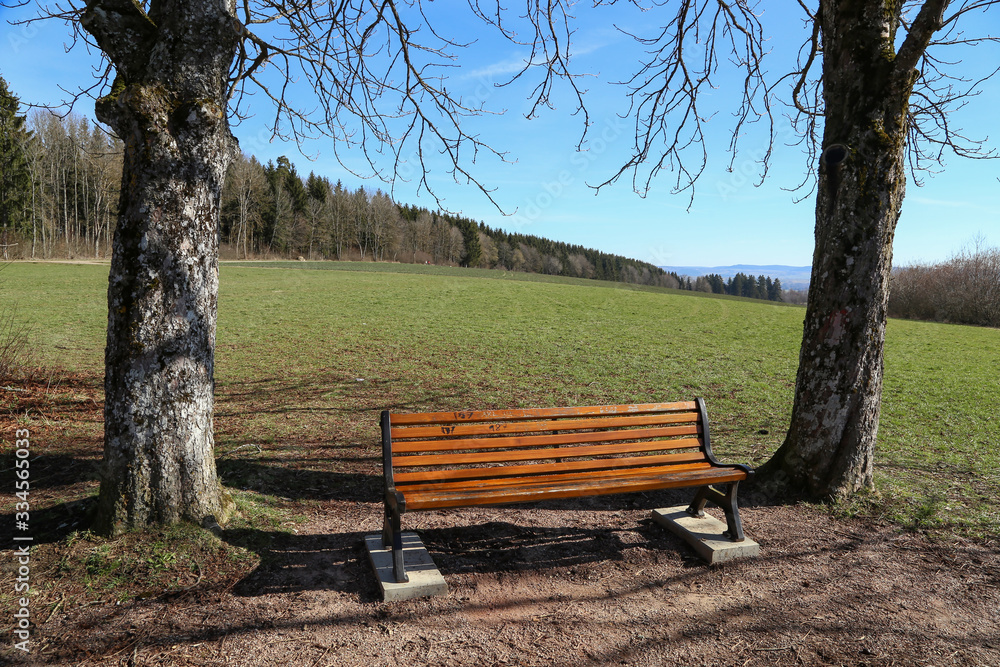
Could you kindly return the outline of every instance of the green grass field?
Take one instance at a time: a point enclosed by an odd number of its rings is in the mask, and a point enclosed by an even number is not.
[[[642,402],[702,396],[707,400],[716,450],[723,460],[761,464],[781,442],[790,412],[804,309],[784,305],[580,280],[427,266],[297,262],[262,264],[225,264],[221,270],[217,348],[217,447],[221,458],[254,446],[267,455],[262,460],[320,470],[340,450],[378,455],[377,413],[382,409],[415,410]],[[1000,389],[995,368],[1000,367],[1000,330],[891,320],[888,328],[884,396],[877,460],[878,494],[840,510],[880,515],[909,527],[946,529],[974,535],[997,534],[1000,516],[995,500],[1000,493]],[[4,269],[0,297],[33,326],[33,347],[41,364],[102,381],[107,266],[17,263]],[[99,449],[99,425],[92,420],[51,429],[52,438],[74,440]],[[245,478],[226,478],[227,484],[247,487]]]

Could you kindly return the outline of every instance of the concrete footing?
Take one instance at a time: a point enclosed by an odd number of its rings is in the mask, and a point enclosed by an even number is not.
[[[382,534],[372,534],[365,536],[365,546],[385,601],[399,601],[422,597],[444,595],[448,593],[447,584],[417,534],[413,532],[402,532],[404,562],[409,581],[405,583],[397,583],[393,574],[392,563],[392,552],[382,548]],[[651,518],[685,540],[708,564],[717,564],[738,558],[759,556],[760,550],[759,544],[748,538],[741,542],[734,542],[725,537],[726,524],[707,514],[703,517],[693,517],[686,512],[686,505],[652,510]]]
[[[741,542],[733,542],[723,534],[727,527],[725,523],[707,514],[703,517],[693,517],[685,511],[687,506],[677,506],[652,510],[651,516],[653,520],[669,529],[690,544],[700,556],[710,564],[715,564],[739,558],[757,556],[760,552],[759,544],[748,538]]]
[[[393,574],[391,550],[382,549],[382,534],[373,534],[365,536],[365,545],[383,596],[384,601],[397,601],[448,594],[448,586],[416,533],[412,532],[402,532],[404,564],[410,582],[397,583]]]

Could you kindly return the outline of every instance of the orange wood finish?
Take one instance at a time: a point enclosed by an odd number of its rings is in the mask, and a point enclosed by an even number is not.
[[[609,478],[603,474],[595,474],[591,479],[569,479],[563,482],[551,480],[543,481],[523,479],[506,486],[484,489],[468,485],[452,489],[430,490],[415,490],[406,495],[407,510],[432,509],[473,505],[499,504],[645,491],[739,481],[746,479],[746,473],[738,469],[715,469],[644,474],[620,478]]]
[[[437,426],[415,426],[390,429],[393,440],[408,438],[435,438],[464,435],[497,435],[517,433],[576,430],[594,428],[597,423],[603,428],[660,425],[683,423],[693,423],[697,421],[697,413],[682,412],[626,417],[612,417],[597,420],[593,418],[540,421],[457,424],[444,424]]]
[[[419,424],[440,424],[485,421],[501,421],[584,416],[598,416],[618,414],[642,414],[662,412],[695,411],[697,407],[695,401],[684,402],[606,406],[576,407],[506,410],[396,414],[391,415],[392,426]]]
[[[697,402],[680,402],[564,408],[399,414],[389,414],[394,489],[404,496],[406,511],[487,504],[497,504],[684,487],[743,480],[748,476],[744,469],[713,464],[706,454],[702,437],[704,431]]]

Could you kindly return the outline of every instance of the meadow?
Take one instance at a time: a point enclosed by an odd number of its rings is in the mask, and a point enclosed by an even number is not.
[[[418,265],[286,262],[225,264],[221,267],[216,369],[217,393],[216,446],[225,483],[248,495],[297,497],[279,471],[291,468],[334,476],[345,457],[376,462],[378,411],[551,406],[656,401],[701,396],[707,400],[716,451],[723,461],[763,463],[781,442],[791,408],[804,309],[779,304],[575,279]],[[876,461],[876,492],[833,511],[880,517],[906,527],[981,536],[1000,533],[1000,515],[995,500],[1000,494],[1000,389],[995,368],[1000,367],[1000,330],[892,320],[887,333],[883,406]],[[107,265],[14,263],[5,268],[0,295],[31,327],[34,354],[49,384],[81,387],[78,396],[99,391],[102,382],[106,308]],[[100,415],[94,408],[78,419],[72,393],[68,400],[41,411],[13,415],[23,424],[37,424],[41,446],[96,458],[100,455]],[[97,492],[95,479],[64,489],[66,500],[85,498]],[[13,392],[2,392],[5,412],[21,411]],[[9,449],[14,434],[4,432],[4,450]],[[236,464],[253,455],[253,466]]]

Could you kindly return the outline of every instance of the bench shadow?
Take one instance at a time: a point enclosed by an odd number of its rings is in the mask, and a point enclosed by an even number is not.
[[[629,542],[621,540],[622,529],[574,527],[528,527],[504,521],[493,521],[472,526],[418,530],[418,534],[442,574],[487,574],[525,572],[572,568],[589,563],[617,562],[626,560],[629,551],[637,549],[674,552],[684,547],[680,540],[650,520],[644,520],[625,530],[633,535]]]
[[[702,564],[694,553],[683,541],[650,519],[644,518],[629,527],[527,526],[500,520],[442,528],[419,528],[415,529],[439,570],[445,577],[462,574],[491,574],[569,569],[583,565],[625,561],[630,551],[638,549],[680,554],[687,567]],[[220,538],[230,544],[255,552],[261,559],[259,566],[235,585],[233,594],[247,597],[317,590],[327,590],[357,595],[361,602],[379,602],[378,585],[364,545],[364,537],[376,531],[358,531],[324,534],[302,535],[253,529],[231,529],[221,531]],[[573,507],[567,500],[566,509],[584,509],[577,503]],[[556,503],[545,503],[547,509],[557,509]],[[631,534],[627,542],[621,538],[623,531]]]
[[[267,595],[326,590],[358,595],[362,603],[379,601],[378,585],[363,546],[364,532],[305,535],[250,529],[231,529],[222,531],[218,537],[231,545],[245,548],[258,554],[261,560],[256,568],[233,587],[232,594],[243,597],[257,597]]]
[[[622,560],[629,548],[676,549],[679,543],[671,543],[671,537],[656,535],[655,527],[639,526],[636,530],[646,539],[626,544],[609,529],[523,527],[505,522],[489,522],[482,525],[417,531],[434,562],[445,577],[457,574],[488,574],[532,571],[579,566],[583,564]],[[232,545],[242,547],[257,553],[261,559],[259,566],[235,585],[232,591],[236,596],[248,597],[325,590],[357,595],[361,602],[380,602],[379,588],[363,543],[366,533],[358,532],[312,535],[298,535],[249,529],[223,530],[219,538]]]

